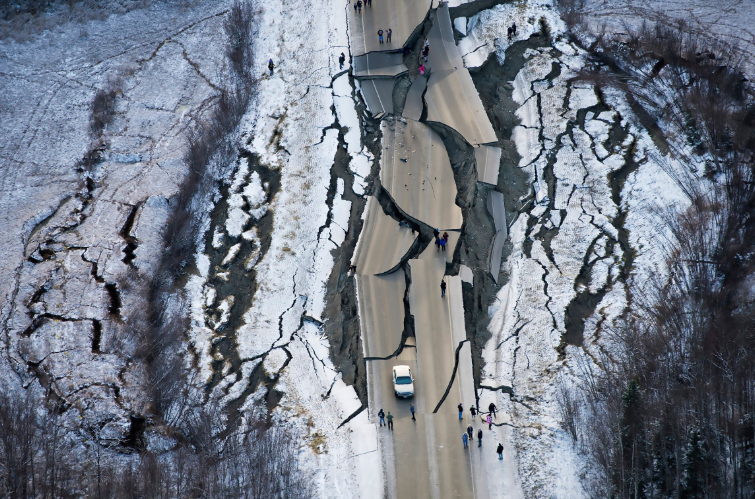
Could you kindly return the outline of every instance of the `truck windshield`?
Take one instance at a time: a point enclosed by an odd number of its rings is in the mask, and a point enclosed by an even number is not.
[[[396,384],[403,385],[412,383],[412,381],[411,377],[407,376],[398,376],[396,380]]]

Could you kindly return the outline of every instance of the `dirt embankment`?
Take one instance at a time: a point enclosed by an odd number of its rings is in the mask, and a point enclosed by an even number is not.
[[[509,280],[504,270],[495,281],[489,271],[489,254],[495,234],[495,227],[486,206],[488,194],[491,190],[502,192],[504,198],[507,223],[509,227],[519,215],[531,207],[532,187],[527,174],[518,167],[520,158],[514,142],[510,139],[512,131],[520,122],[514,113],[519,106],[512,98],[513,87],[510,83],[525,64],[524,51],[550,45],[547,36],[535,35],[529,39],[515,43],[506,50],[505,65],[500,65],[494,52],[481,67],[469,70],[498,140],[498,145],[502,150],[498,181],[496,187],[481,183],[467,173],[456,177],[460,195],[466,194],[468,204],[462,205],[464,220],[461,241],[453,260],[468,266],[474,274],[474,285],[463,284],[465,318],[468,339],[471,344],[473,367],[476,384],[479,384],[482,363],[481,352],[491,335],[487,329],[489,322],[488,308],[494,302],[497,291]],[[460,158],[459,148],[447,142],[453,166]],[[507,241],[504,247],[503,258],[508,258],[512,245]]]

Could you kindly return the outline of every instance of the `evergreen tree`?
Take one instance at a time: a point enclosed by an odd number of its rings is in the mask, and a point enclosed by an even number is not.
[[[685,455],[683,482],[681,494],[681,499],[703,499],[706,495],[706,451],[702,442],[699,429],[694,429],[691,433],[687,451]]]
[[[624,470],[623,481],[624,496],[636,499],[645,497],[644,475],[647,470],[646,464],[647,460],[644,454],[644,448],[641,436],[642,423],[641,406],[641,394],[638,381],[635,376],[629,382],[627,388],[622,397],[623,405],[620,423]]]

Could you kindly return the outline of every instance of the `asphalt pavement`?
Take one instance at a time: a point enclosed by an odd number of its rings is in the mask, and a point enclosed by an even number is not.
[[[380,123],[383,136],[383,152],[381,156],[381,183],[399,207],[410,216],[426,223],[433,227],[444,229],[461,229],[462,217],[461,209],[455,203],[457,190],[448,154],[440,137],[428,126],[417,121],[396,119],[391,121],[385,119]]]
[[[425,97],[428,111],[427,120],[442,123],[454,129],[466,139],[473,146],[497,142],[497,138],[469,72],[464,66],[455,44],[448,8],[444,5],[438,8],[435,22],[428,35],[430,50],[427,65],[429,75]]]
[[[367,372],[370,419],[376,422],[379,409],[394,415],[394,429],[378,428],[387,497],[399,499],[488,498],[487,487],[482,467],[482,452],[492,452],[491,444],[477,449],[475,441],[465,450],[461,435],[472,421],[468,408],[476,402],[470,348],[465,329],[461,277],[444,275],[458,243],[463,222],[461,210],[455,203],[457,191],[449,157],[442,140],[428,125],[419,122],[425,103],[421,100],[424,91],[428,117],[452,127],[475,146],[497,141],[470,77],[454,45],[447,7],[440,8],[432,31],[430,79],[412,84],[404,111],[405,117],[387,117],[381,121],[382,142],[380,182],[404,214],[449,234],[448,247],[444,253],[430,243],[420,256],[400,265],[415,239],[410,229],[401,227],[385,213],[375,198],[368,199],[362,232],[352,263],[357,266],[356,277],[360,321]],[[372,7],[363,6],[361,14],[350,8],[350,41],[353,55],[400,49],[402,44],[425,19],[431,0],[373,0]],[[395,56],[360,57],[359,75],[387,77],[402,70]],[[395,365],[409,365],[414,375],[415,395],[408,400],[395,396],[391,373]],[[493,183],[500,151],[491,148],[478,151],[481,179]],[[393,28],[393,43],[378,44],[377,28]],[[391,113],[383,98],[373,91],[371,110],[381,109]],[[404,331],[406,310],[411,314],[412,330]],[[409,406],[414,403],[417,418],[412,420]],[[463,419],[459,419],[457,405],[463,403]],[[446,295],[442,297],[440,283],[446,280]],[[482,426],[476,421],[475,431]]]
[[[375,51],[402,50],[404,44],[414,31],[423,21],[427,15],[433,0],[372,0],[372,7],[363,6],[360,13],[353,8],[357,0],[351,0],[348,5],[348,12],[350,47],[352,56],[358,56]],[[381,44],[377,33],[381,28],[384,32],[384,42]],[[387,29],[392,29],[392,39],[390,44],[387,40]]]

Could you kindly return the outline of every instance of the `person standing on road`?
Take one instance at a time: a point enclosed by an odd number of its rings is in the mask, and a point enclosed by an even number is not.
[[[415,409],[413,405],[413,404],[410,403],[410,411],[412,416],[412,420],[415,420],[416,422],[415,413]]]
[[[445,251],[446,249],[446,239],[440,238],[439,243],[440,241],[440,245],[441,251]]]
[[[493,402],[491,402],[488,409],[489,409],[489,412],[493,414],[493,418],[494,416],[497,420],[497,413],[496,415],[497,408]]]
[[[459,419],[462,420],[463,418],[463,406],[460,402],[457,407],[458,407]]]
[[[387,31],[387,42],[390,43],[391,43],[392,31],[393,30],[389,29]]]
[[[344,65],[345,61],[345,54],[342,52],[340,55],[339,59],[340,69],[342,69]]]
[[[444,231],[442,237],[447,244],[449,239],[449,235],[448,233]]]
[[[468,424],[467,431],[468,437],[470,441],[473,440],[473,428],[471,424],[469,426]]]
[[[502,455],[504,449],[500,441],[496,450],[498,457],[499,460],[503,460],[503,456]]]
[[[462,434],[462,437],[463,445],[465,449],[468,447],[468,435],[466,432]]]
[[[378,413],[379,419],[379,426],[384,426],[385,424],[385,414],[382,407]]]
[[[358,10],[358,5],[356,1],[354,4],[354,9],[356,14]]]
[[[436,236],[435,239],[436,251],[439,251],[440,249],[440,238]]]
[[[383,38],[383,30],[381,29],[379,29],[377,33],[379,38],[379,42],[380,44],[384,43]]]
[[[489,426],[489,430],[493,429],[492,428],[492,423],[493,425],[492,419],[490,414],[488,414],[487,419],[486,421]]]
[[[388,429],[393,430],[393,417],[389,411],[386,416]]]
[[[470,412],[473,420],[475,420],[477,412],[477,410],[475,406],[474,405],[470,407]]]
[[[272,59],[269,59],[268,68],[270,72],[270,76],[273,76],[273,73],[275,66]]]
[[[478,439],[478,447],[481,447],[483,435],[483,431],[480,429],[478,429],[477,437]]]
[[[441,297],[445,297],[446,287],[446,283],[443,279],[440,285],[441,289]],[[461,408],[460,411],[461,412],[462,412]],[[461,415],[460,418],[461,420]]]
[[[362,0],[357,0],[358,13],[359,12],[361,15],[362,5]]]

